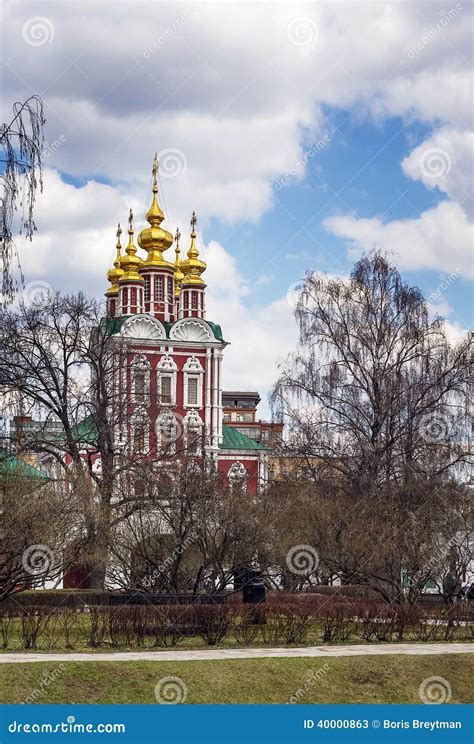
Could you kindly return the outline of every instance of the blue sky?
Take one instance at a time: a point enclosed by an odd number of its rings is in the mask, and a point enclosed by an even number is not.
[[[266,3],[108,2],[35,3],[24,0],[3,7],[8,36],[3,39],[1,78],[4,95],[3,120],[7,120],[13,102],[37,93],[45,101],[47,153],[44,190],[35,208],[38,231],[32,244],[18,243],[29,294],[46,285],[68,291],[82,289],[101,297],[107,286],[105,275],[114,255],[116,222],[125,224],[129,207],[134,208],[136,229],[141,229],[150,198],[151,165],[155,150],[160,154],[160,197],[170,231],[179,226],[186,251],[192,210],[198,213],[199,242],[207,263],[209,318],[221,324],[231,345],[225,352],[225,386],[260,389],[263,398],[275,379],[278,361],[296,345],[291,291],[307,269],[347,275],[358,256],[375,244],[390,253],[408,282],[418,285],[430,302],[431,311],[446,316],[448,333],[456,340],[472,323],[473,161],[471,53],[472,5],[463,3],[366,1]]]

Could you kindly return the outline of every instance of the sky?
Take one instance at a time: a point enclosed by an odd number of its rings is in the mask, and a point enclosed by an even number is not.
[[[469,62],[472,55],[472,5],[467,2],[358,2],[109,2],[9,2],[2,7],[4,33],[1,52],[2,121],[9,120],[13,102],[38,93],[46,104],[44,191],[38,198],[35,214],[38,229],[32,243],[17,239],[28,298],[46,286],[65,291],[83,290],[100,297],[108,286],[105,275],[113,260],[117,220],[125,226],[129,207],[134,210],[136,231],[141,229],[150,200],[152,155],[159,152],[159,197],[169,231],[181,228],[183,250],[188,250],[190,213],[197,212],[200,248],[206,263],[208,318],[220,324],[229,343],[224,357],[224,386],[229,389],[258,389],[264,400],[260,413],[267,414],[266,395],[277,377],[277,363],[296,346],[297,330],[293,315],[296,284],[308,270],[346,277],[360,254],[376,246],[390,254],[407,282],[417,285],[428,300],[431,312],[443,315],[454,340],[472,325],[473,228],[472,87]]]

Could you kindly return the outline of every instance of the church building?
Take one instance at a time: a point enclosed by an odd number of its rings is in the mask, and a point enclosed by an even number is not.
[[[249,491],[254,493],[265,480],[266,448],[258,442],[224,423],[222,400],[222,381],[226,342],[220,325],[206,317],[205,262],[201,259],[197,245],[196,214],[192,213],[189,241],[185,255],[181,256],[179,228],[174,236],[162,226],[165,217],[158,200],[158,163],[156,155],[153,166],[152,203],[145,217],[149,225],[139,232],[137,240],[142,256],[135,243],[132,211],[129,216],[128,241],[124,250],[121,244],[121,227],[117,231],[116,260],[107,275],[110,285],[106,292],[107,314],[118,350],[117,399],[126,402],[126,415],[118,414],[116,440],[125,442],[130,452],[153,457],[175,457],[182,453],[189,457],[208,456],[226,478],[245,480]],[[174,256],[169,255],[173,245]]]

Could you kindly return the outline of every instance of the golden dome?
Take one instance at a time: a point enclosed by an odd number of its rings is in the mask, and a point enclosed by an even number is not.
[[[174,262],[175,270],[174,274],[175,286],[175,296],[179,297],[181,290],[181,284],[185,276],[181,268],[180,252],[179,241],[181,234],[177,227],[175,237],[175,264]]]
[[[150,227],[143,229],[140,233],[138,239],[138,245],[148,253],[147,258],[142,263],[142,268],[157,267],[162,267],[173,268],[173,264],[167,261],[163,257],[163,252],[169,248],[173,242],[173,238],[172,234],[162,228],[161,223],[164,219],[164,214],[158,203],[157,198],[158,188],[157,184],[158,162],[156,153],[155,155],[152,172],[153,174],[153,196],[152,203],[146,215]]]
[[[206,284],[201,277],[201,274],[206,270],[206,263],[199,259],[199,253],[196,244],[196,234],[195,227],[197,222],[197,218],[194,211],[193,212],[191,220],[191,244],[187,254],[187,260],[181,263],[181,269],[185,275],[182,284]]]
[[[138,272],[138,270],[142,264],[142,260],[136,255],[137,249],[133,241],[134,234],[133,225],[133,214],[130,208],[129,217],[129,228],[128,232],[129,236],[129,242],[125,250],[125,255],[121,257],[120,264],[123,273],[119,281],[122,283],[128,281],[144,281]]]
[[[119,222],[118,225],[116,235],[117,239],[116,250],[117,251],[115,260],[113,266],[107,274],[107,278],[112,285],[106,292],[107,295],[113,295],[119,293],[119,287],[118,283],[124,273],[121,267],[121,246],[120,237],[122,232],[120,224]]]

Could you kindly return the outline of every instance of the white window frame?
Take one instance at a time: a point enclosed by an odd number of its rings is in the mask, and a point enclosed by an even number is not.
[[[175,432],[174,438],[170,441],[170,445],[167,447],[166,454],[170,456],[176,454],[176,444],[181,433],[179,422],[175,415],[169,410],[163,412],[157,416],[156,425],[157,455],[162,454],[162,432],[165,425],[173,424]]]
[[[144,444],[144,451],[138,454],[147,455],[150,451],[150,422],[148,414],[146,410],[142,408],[138,408],[133,414],[131,420],[131,440],[129,449],[132,455],[136,454],[134,444],[135,446],[135,438],[137,426],[139,423],[144,425],[145,429]]]
[[[151,366],[145,354],[137,354],[133,359],[130,366],[130,378],[131,400],[138,405],[148,405],[150,400],[150,382]],[[135,388],[135,375],[136,371],[143,372],[145,376],[144,391],[143,397],[137,395]]]
[[[186,409],[201,409],[203,406],[203,378],[204,370],[198,358],[194,355],[188,358],[183,368],[183,407]],[[197,378],[197,403],[193,404],[188,402],[188,380],[191,378]]]
[[[162,406],[166,407],[171,406],[176,406],[177,376],[178,368],[173,358],[167,353],[162,356],[157,366],[157,386],[158,406]],[[161,403],[161,376],[171,377],[171,403]]]
[[[198,436],[198,442],[196,450],[190,454],[193,456],[200,456],[202,453],[202,441],[204,426],[204,424],[197,410],[189,410],[183,420],[183,439],[185,452],[187,452],[189,440],[189,432],[197,432]]]

